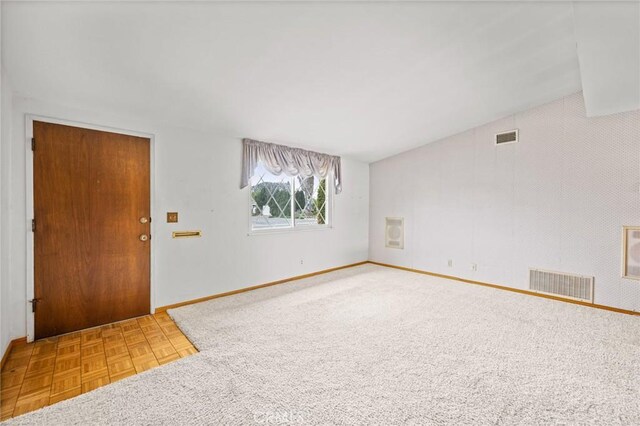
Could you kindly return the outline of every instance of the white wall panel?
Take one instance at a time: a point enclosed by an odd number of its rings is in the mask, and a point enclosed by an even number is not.
[[[0,356],[4,353],[12,337],[10,328],[12,319],[11,314],[10,274],[12,268],[11,259],[11,213],[9,201],[11,191],[11,144],[12,90],[6,72],[2,68],[0,79],[0,120],[1,124],[0,135]]]
[[[394,264],[517,288],[528,289],[528,268],[533,267],[595,276],[595,303],[640,311],[640,282],[621,278],[621,226],[640,225],[640,110],[595,118],[586,118],[582,94],[578,93],[531,110],[516,114],[370,165],[370,260]],[[385,248],[382,241],[383,229],[381,219],[390,214],[404,216],[408,243],[403,251]],[[519,128],[520,142],[496,147],[494,143],[494,133]],[[447,265],[448,259],[453,259],[453,267]],[[472,264],[477,264],[477,271],[472,270]]]

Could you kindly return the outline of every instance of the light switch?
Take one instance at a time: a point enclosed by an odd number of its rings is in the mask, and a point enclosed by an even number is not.
[[[178,221],[178,212],[167,212],[167,223],[177,223]]]

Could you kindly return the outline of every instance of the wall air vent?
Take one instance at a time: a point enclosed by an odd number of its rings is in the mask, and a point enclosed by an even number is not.
[[[540,293],[553,295],[565,298],[593,303],[594,283],[594,277],[578,275],[534,269],[530,269],[530,290]]]
[[[402,218],[387,217],[385,225],[385,246],[389,248],[404,249],[404,219]]]
[[[498,145],[508,144],[518,142],[518,129],[517,129],[509,131],[500,133],[499,133],[495,135],[495,144]]]

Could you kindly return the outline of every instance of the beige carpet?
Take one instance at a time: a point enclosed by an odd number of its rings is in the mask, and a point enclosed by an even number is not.
[[[9,424],[214,424],[322,424],[435,425],[640,424],[640,318],[370,265],[367,265],[169,311],[201,353],[13,420]]]

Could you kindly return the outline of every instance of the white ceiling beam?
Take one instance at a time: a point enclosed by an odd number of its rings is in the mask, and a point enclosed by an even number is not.
[[[587,115],[592,117],[640,109],[640,2],[573,2],[578,57]]]

